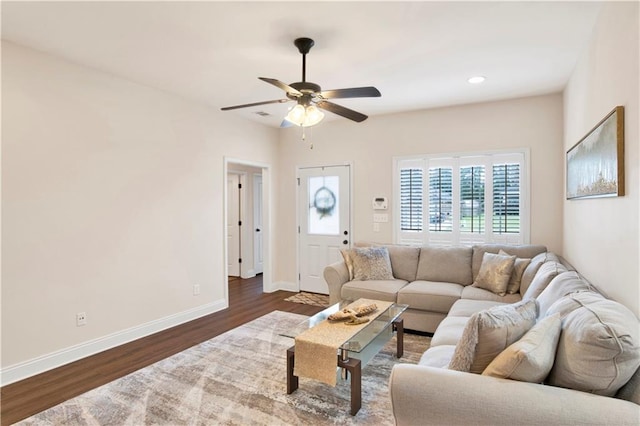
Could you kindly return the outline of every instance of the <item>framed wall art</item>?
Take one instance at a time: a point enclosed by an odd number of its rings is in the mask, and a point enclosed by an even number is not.
[[[592,130],[567,152],[566,159],[566,199],[624,196],[624,106],[618,106],[601,120]]]

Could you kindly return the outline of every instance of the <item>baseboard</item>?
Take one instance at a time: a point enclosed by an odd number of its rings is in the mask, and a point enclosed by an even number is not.
[[[4,386],[70,363],[138,339],[224,309],[228,307],[226,300],[221,300],[204,305],[124,330],[79,344],[45,355],[1,369],[0,374],[0,385]]]
[[[297,283],[291,282],[282,281],[272,282],[271,289],[269,290],[265,289],[266,292],[273,292],[279,290],[294,292],[299,292],[299,287]]]

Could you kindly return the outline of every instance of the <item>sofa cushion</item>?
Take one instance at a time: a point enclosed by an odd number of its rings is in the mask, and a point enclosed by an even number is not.
[[[453,354],[455,350],[455,345],[442,345],[438,346],[433,346],[426,350],[421,357],[417,365],[439,368],[447,368],[452,358]]]
[[[439,282],[449,282],[464,285],[469,285],[473,282],[471,268],[472,248],[468,247],[432,247],[426,246],[421,248],[416,279],[419,280]]]
[[[341,298],[344,300],[356,300],[360,298],[396,302],[397,294],[398,291],[407,284],[407,281],[395,279],[396,280],[380,280],[358,281],[351,281],[344,284],[341,289]]]
[[[462,291],[464,287],[461,285],[453,283],[423,281],[415,281],[405,286],[398,292],[397,303],[404,304],[408,304],[411,308],[447,314],[454,303],[460,299]]]
[[[513,256],[488,253],[484,253],[481,267],[472,286],[488,290],[501,296],[505,295],[513,270],[516,256]]]
[[[514,245],[492,244],[473,245],[472,271],[474,280],[480,269],[482,262],[484,253],[486,252],[496,254],[501,250],[506,252],[511,255],[514,255],[520,258],[531,258],[547,251],[546,247],[542,245]]]
[[[562,314],[568,312],[562,322],[562,328],[554,365],[547,380],[551,385],[584,391],[612,397],[633,375],[640,365],[639,335],[640,329],[638,319],[629,309],[617,302],[604,298],[597,293],[589,292],[571,293],[562,298],[549,308],[548,315],[558,312]]]
[[[506,294],[503,296],[498,295],[490,291],[479,288],[472,286],[466,286],[463,290],[462,295],[462,299],[466,299],[483,300],[499,302],[506,303],[515,303],[523,299],[519,294]]]
[[[438,326],[431,340],[430,346],[433,347],[443,345],[456,345],[461,338],[462,334],[469,319],[469,317],[460,317],[448,316],[442,320]]]
[[[568,294],[581,291],[589,291],[596,292],[596,289],[592,285],[582,278],[579,275],[576,271],[566,271],[568,272],[563,272],[554,277],[547,287],[542,292],[537,298],[539,309],[539,317],[545,316],[548,309],[559,299]]]
[[[464,298],[453,304],[448,316],[452,317],[456,316],[469,317],[478,312],[489,309],[495,306],[503,305],[504,303],[491,300],[486,300],[464,299]],[[463,294],[465,293],[467,289],[472,289],[472,287],[464,287]],[[475,289],[477,291],[483,291],[485,290]],[[486,291],[484,292],[491,293]]]
[[[517,257],[515,261],[513,271],[508,284],[507,289],[507,294],[514,294],[519,292],[522,276],[526,268],[529,264],[531,262],[531,258],[523,258]],[[510,255],[510,253],[500,250],[498,254],[503,255]]]
[[[416,277],[420,252],[420,247],[401,246],[391,245],[390,246],[386,246],[388,250],[392,268],[393,276],[398,279],[402,279],[410,282],[415,281]]]
[[[520,288],[520,294],[523,295],[525,294],[532,281],[536,275],[539,269],[545,262],[549,261],[553,261],[560,262],[559,258],[553,253],[549,252],[545,252],[534,256],[528,266],[526,267],[522,277]]]
[[[353,269],[354,273],[353,280],[390,280],[394,279],[392,272],[388,249],[385,247],[369,247],[367,248],[356,248],[349,250],[348,254],[353,263]]]
[[[559,313],[540,320],[519,340],[508,347],[495,358],[481,374],[490,376],[534,383],[541,383],[548,375],[553,365],[561,327],[561,321]]]
[[[566,267],[560,263],[555,261],[548,261],[541,265],[531,283],[522,297],[523,300],[534,299],[538,297],[556,276],[563,272],[567,272]]]
[[[472,315],[466,325],[461,338],[457,345],[449,367],[450,369],[475,373],[482,373],[492,360],[507,347],[522,337],[535,323],[537,315],[537,305],[534,299],[529,301],[522,301],[515,304],[500,305]]]

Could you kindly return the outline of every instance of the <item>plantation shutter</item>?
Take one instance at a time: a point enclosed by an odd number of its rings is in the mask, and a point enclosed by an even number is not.
[[[401,231],[422,231],[423,225],[423,187],[424,177],[422,168],[402,168],[400,171],[400,219]]]
[[[520,164],[516,163],[510,164],[497,164],[493,166],[493,232],[497,234],[505,234],[520,233],[520,223],[521,211],[520,206],[521,190],[521,169]]]
[[[460,233],[466,233],[485,234],[485,166],[466,166],[460,168]]]
[[[449,232],[453,231],[452,220],[453,181],[452,183],[453,171],[452,167],[431,167],[429,170],[429,231],[434,232]]]

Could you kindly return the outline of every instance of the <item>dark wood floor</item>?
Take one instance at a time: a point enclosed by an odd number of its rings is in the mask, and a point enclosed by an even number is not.
[[[225,332],[238,326],[275,310],[311,315],[319,312],[322,308],[283,301],[293,293],[282,291],[262,293],[262,280],[260,276],[248,280],[232,279],[229,283],[229,308],[184,324],[112,349],[1,388],[1,425],[9,425],[137,370]]]

